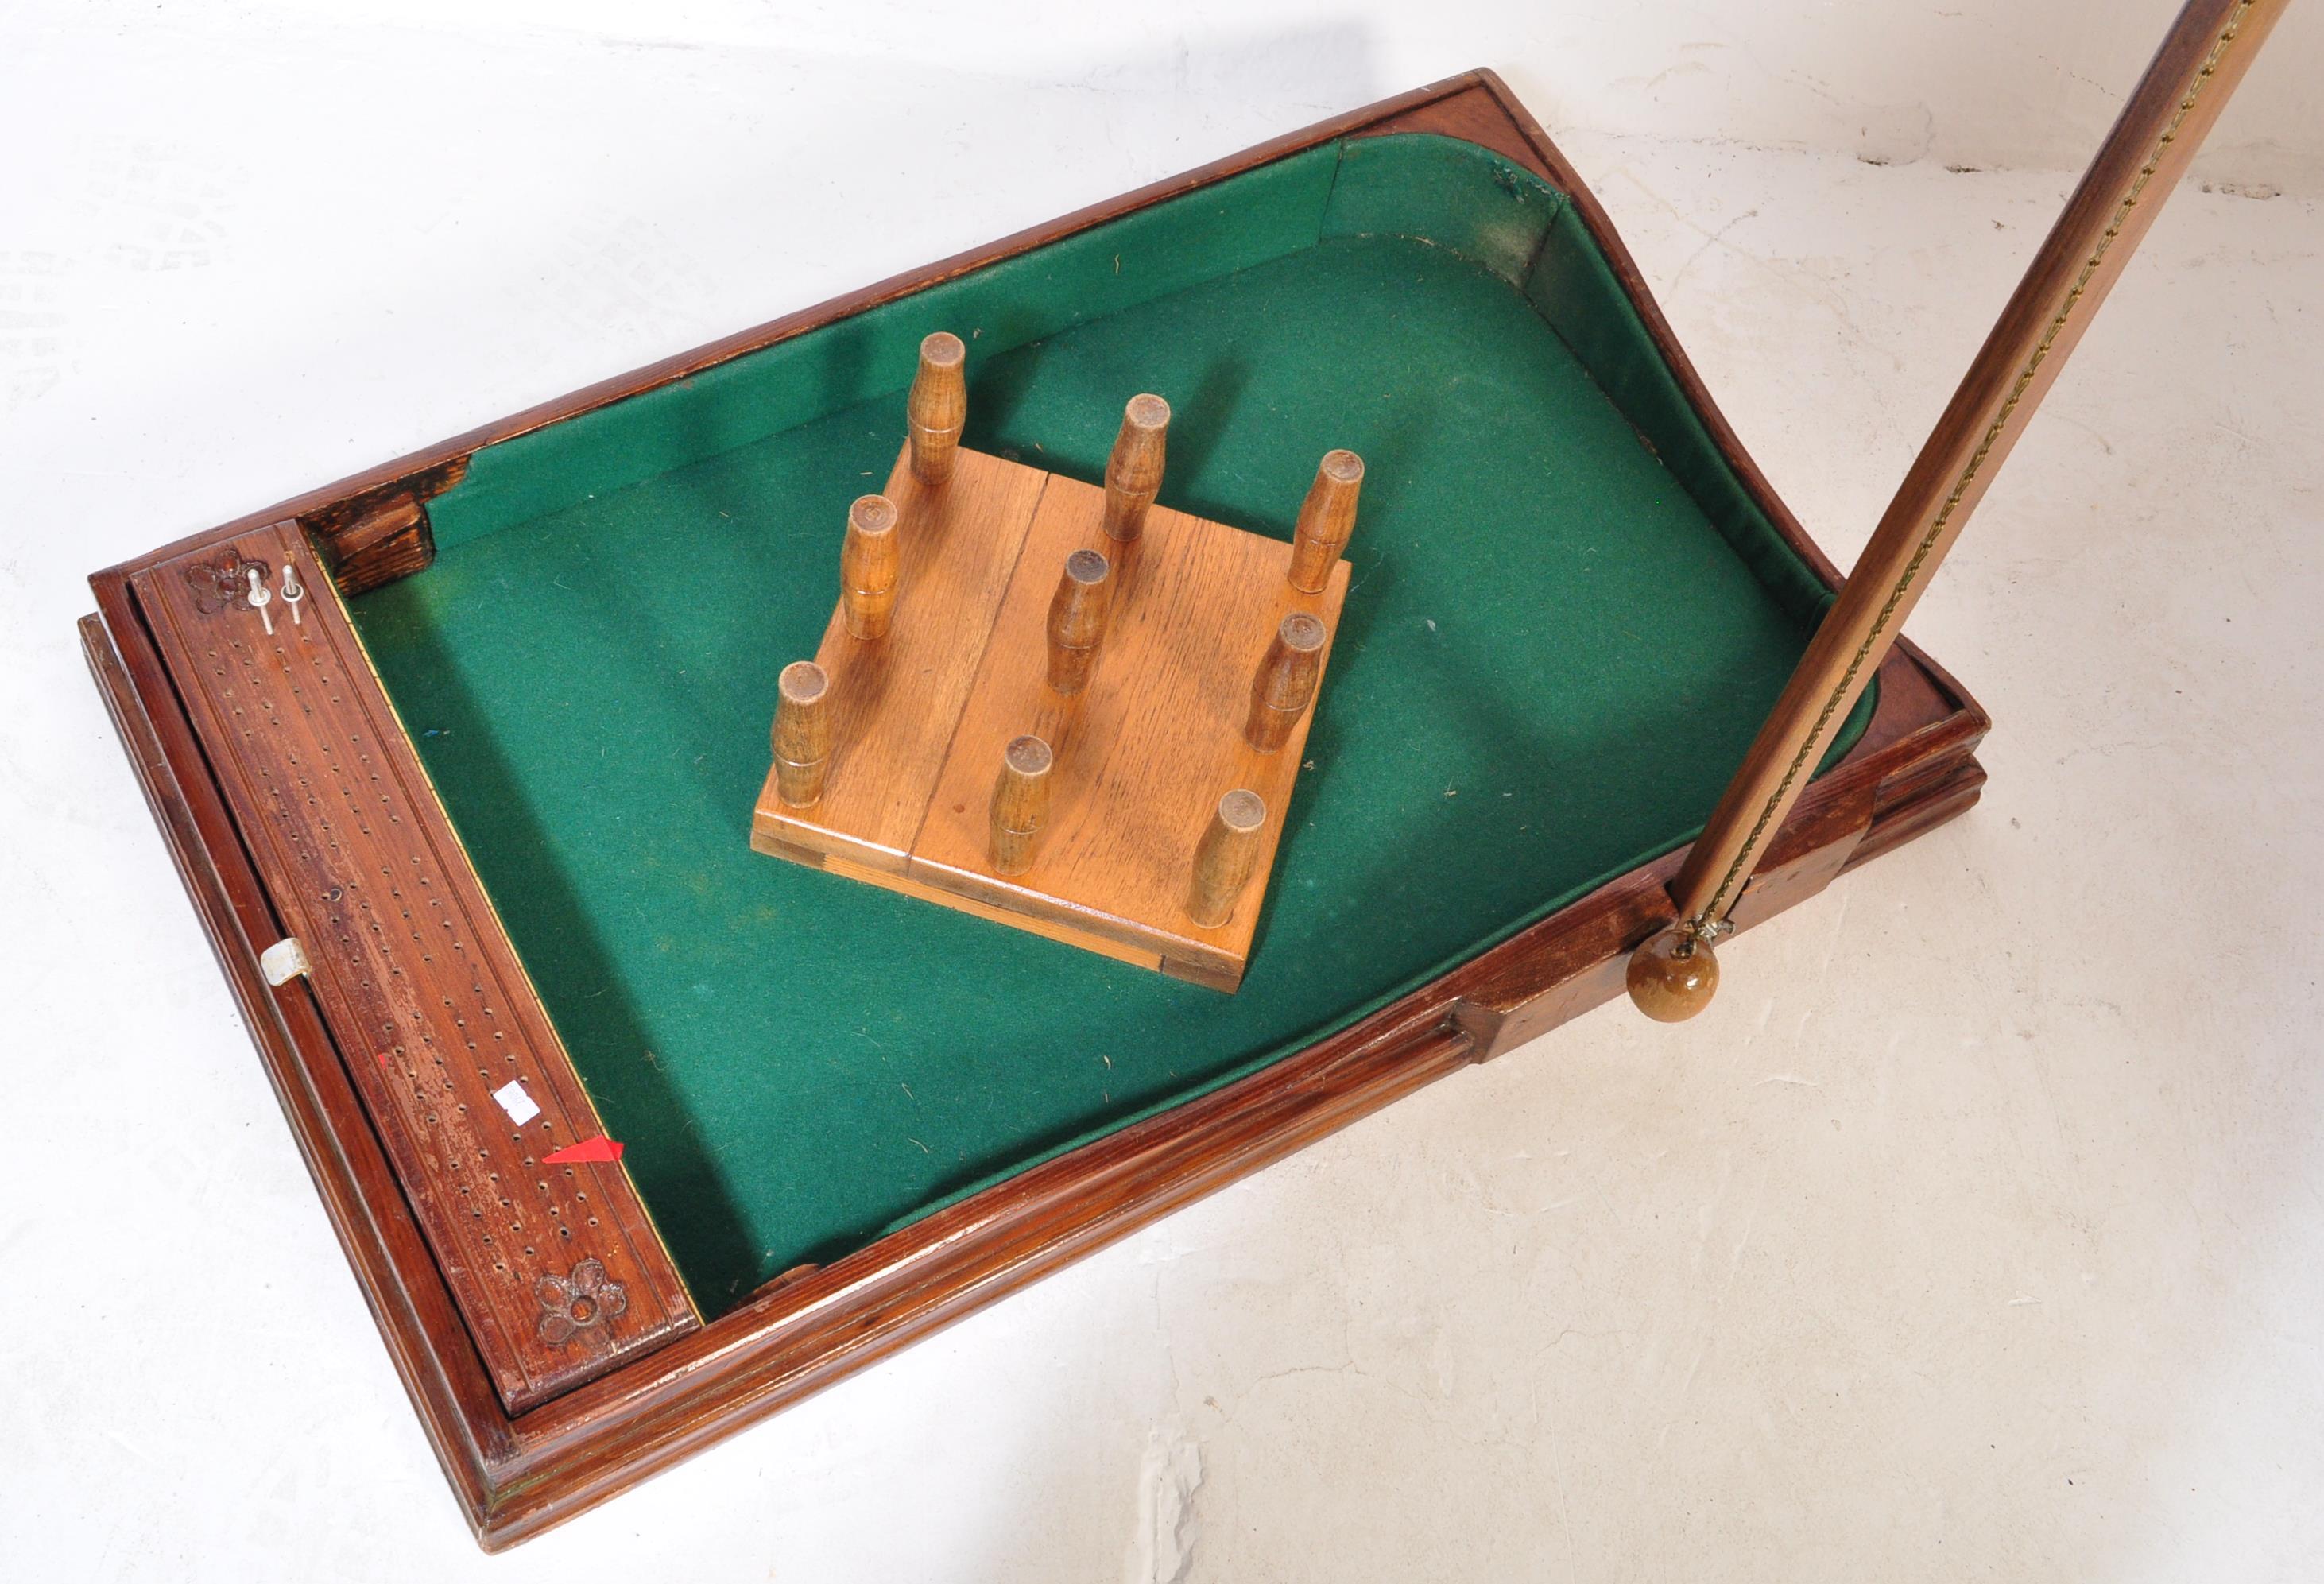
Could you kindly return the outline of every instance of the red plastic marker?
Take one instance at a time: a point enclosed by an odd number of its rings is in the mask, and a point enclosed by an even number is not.
[[[602,1135],[556,1150],[541,1157],[543,1164],[551,1165],[616,1162],[622,1157],[624,1146]]]

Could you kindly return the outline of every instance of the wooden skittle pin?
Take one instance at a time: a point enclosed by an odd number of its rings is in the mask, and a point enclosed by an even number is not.
[[[810,807],[820,800],[831,744],[828,678],[822,668],[813,661],[796,661],[786,667],[779,677],[779,705],[771,733],[779,794],[783,803],[795,807]]]
[[[1050,687],[1060,695],[1072,695],[1084,688],[1110,613],[1113,586],[1111,564],[1102,553],[1084,548],[1068,557],[1048,611],[1047,681]]]
[[[842,597],[847,631],[858,640],[876,640],[886,635],[895,601],[900,560],[895,506],[883,495],[861,496],[852,504],[842,557]]]
[[[1340,557],[1352,534],[1364,468],[1361,459],[1351,450],[1336,449],[1325,453],[1296,519],[1293,553],[1287,576],[1293,587],[1310,594],[1322,592],[1333,564]]]
[[[1252,790],[1238,788],[1222,795],[1210,822],[1195,850],[1185,911],[1196,926],[1211,929],[1229,921],[1253,872],[1267,812],[1263,799]]]
[[[990,809],[991,859],[995,871],[1005,876],[1020,874],[1031,866],[1047,818],[1049,798],[1049,783],[1054,757],[1049,744],[1039,736],[1022,735],[1009,742],[995,785]]]
[[[1296,722],[1314,699],[1320,675],[1326,629],[1320,618],[1305,612],[1295,612],[1284,617],[1254,677],[1244,738],[1251,747],[1264,753],[1281,749]]]
[[[1110,537],[1122,543],[1137,539],[1141,532],[1146,513],[1158,492],[1165,468],[1167,428],[1171,414],[1167,401],[1157,394],[1141,393],[1130,400],[1106,469],[1103,531]]]
[[[964,345],[959,337],[946,331],[927,336],[920,344],[918,366],[908,397],[908,423],[913,474],[927,485],[942,485],[952,476],[958,443],[964,426],[967,401],[964,373]]]

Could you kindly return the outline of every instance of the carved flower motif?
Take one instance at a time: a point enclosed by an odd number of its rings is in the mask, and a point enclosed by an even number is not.
[[[566,1277],[542,1276],[533,1289],[543,1311],[539,1324],[539,1337],[544,1344],[554,1346],[570,1342],[578,1333],[620,1316],[627,1308],[626,1292],[621,1284],[607,1281],[602,1264],[593,1257],[579,1262]]]
[[[248,594],[248,571],[257,569],[263,585],[272,579],[272,568],[263,560],[246,559],[230,547],[219,561],[189,563],[183,572],[191,589],[198,612],[209,616],[242,604]]]

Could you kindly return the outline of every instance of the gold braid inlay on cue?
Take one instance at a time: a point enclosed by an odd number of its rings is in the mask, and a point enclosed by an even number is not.
[[[1774,792],[1770,796],[1709,902],[1683,926],[1691,934],[1702,936],[1717,927],[1725,901],[1795,780],[1811,760],[1862,667],[1945,531],[1961,499],[1980,473],[2001,434],[2076,309],[2208,82],[2211,79],[2255,0],[2242,0],[2225,24],[2153,149],[2125,193],[2108,226],[2098,239],[1930,525]]]

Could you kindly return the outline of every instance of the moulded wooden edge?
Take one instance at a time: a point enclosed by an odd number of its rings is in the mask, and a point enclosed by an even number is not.
[[[371,1128],[303,980],[277,991],[267,985],[256,961],[261,945],[281,934],[162,665],[131,604],[125,581],[99,586],[100,612],[79,622],[84,654],[162,838],[211,946],[336,1233],[461,1511],[479,1537],[493,1490],[493,1469],[514,1451],[507,1415],[392,1166]]]
[[[365,502],[401,489],[423,499],[446,484],[477,447],[569,417],[1325,140],[1422,130],[1464,137],[1523,162],[1566,189],[1737,474],[1784,535],[1828,583],[1837,577],[1720,419],[1588,189],[1491,72],[1475,70],[1281,137],[1213,164],[600,384],[175,543],[91,577],[100,611],[81,624],[91,668],[389,1349],[479,1543],[493,1551],[527,1538],[910,1341],[1470,1062],[1502,1052],[1620,991],[1620,957],[1673,913],[1665,887],[1683,850],[1610,883],[1356,1026],[1231,1085],[1020,1174],[825,1266],[788,1274],[698,1331],[517,1418],[503,1412],[309,996],[266,990],[251,944],[275,923],[166,675],[142,633],[125,578],[133,571],[287,514],[316,526],[351,520]],[[1880,705],[1863,741],[1804,797],[1736,912],[1746,927],[1973,803],[1984,775],[1972,755],[1988,719],[1943,671],[1903,642],[1882,668]]]
[[[177,686],[180,703],[284,934],[304,940],[313,965],[297,980],[345,1042],[368,1042],[355,1086],[381,1131],[504,1403],[521,1412],[699,1322],[692,1299],[622,1163],[549,1165],[552,1147],[599,1135],[598,1116],[332,586],[318,580],[296,626],[277,613],[272,636],[261,639],[246,605],[224,612],[184,575],[214,576],[215,551],[204,551],[129,580],[143,633]],[[539,1330],[540,1279],[559,1278],[586,1257],[627,1299],[618,1316],[552,1340]],[[287,521],[235,537],[225,555],[286,568],[312,551],[304,530]],[[502,1126],[491,1087],[521,1075],[535,1116]],[[418,912],[440,932],[425,944],[417,921],[377,928],[399,912],[407,922]],[[504,1210],[490,1222],[475,1209],[497,1192]],[[471,1060],[446,1064],[466,1038]],[[419,1073],[432,1050],[438,1065],[423,1082]],[[312,782],[307,797],[277,790]]]
[[[1047,1164],[823,1268],[779,1281],[693,1336],[513,1421],[502,1412],[358,1102],[303,992],[276,1012],[190,805],[206,801],[223,818],[213,788],[186,795],[99,617],[83,622],[92,668],[254,1035],[331,1219],[467,1519],[486,1550],[515,1543],[917,1339],[1458,1068],[1504,1051],[1619,993],[1622,956],[1672,916],[1664,886],[1683,852],[1613,882],[1362,1024],[1227,1088]],[[1787,840],[1766,872],[1777,879],[1810,866],[1827,879],[1893,828],[1920,830],[1966,807],[1982,774],[1969,755],[1976,735],[1951,716],[1922,720],[1863,766],[1820,846]],[[1852,819],[1892,776],[1923,788],[1865,827]],[[1954,768],[1933,780],[1922,771],[1938,761]]]

